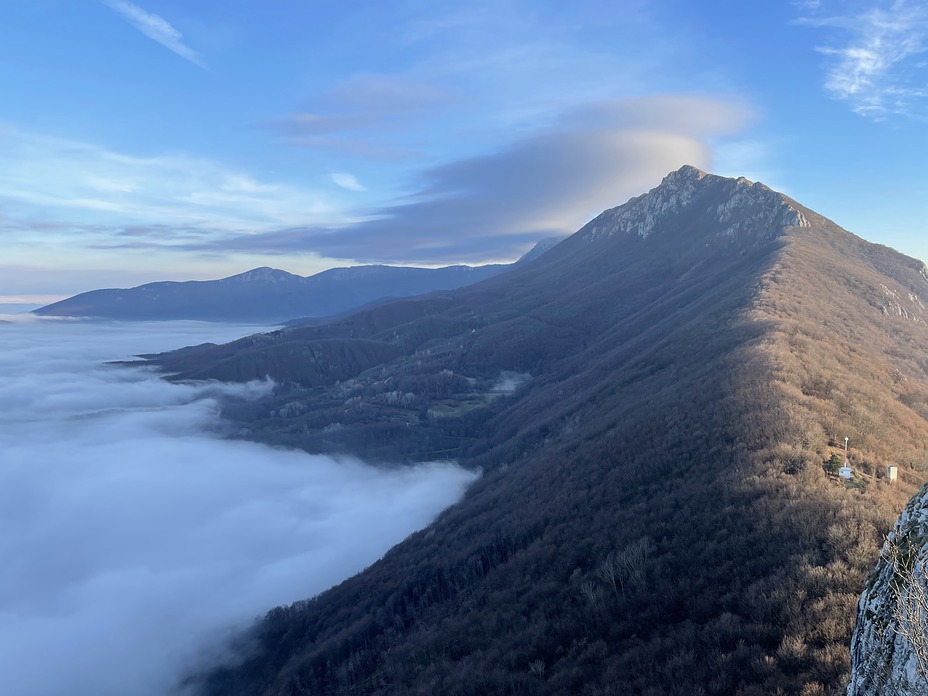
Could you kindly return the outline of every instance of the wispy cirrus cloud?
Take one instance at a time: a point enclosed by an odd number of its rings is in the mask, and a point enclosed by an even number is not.
[[[441,109],[454,101],[456,96],[429,83],[400,76],[370,73],[361,73],[347,78],[313,101],[307,110],[289,114],[266,124],[286,143],[293,146],[326,149],[377,159],[400,159],[410,154],[405,148],[384,141],[384,134],[408,128],[409,124]]]
[[[148,12],[137,5],[127,0],[102,0],[102,2],[122,16],[133,26],[146,36],[167,48],[178,55],[201,68],[209,69],[196,51],[184,43],[182,34],[171,24],[159,15]]]
[[[365,191],[366,189],[353,174],[345,172],[335,172],[331,174],[332,181],[337,185],[347,190],[357,192]]]
[[[0,204],[3,208],[0,231],[34,229],[38,219],[48,231],[90,225],[102,227],[157,224],[186,229],[258,230],[301,223],[308,219],[329,221],[340,214],[333,203],[321,192],[292,183],[268,180],[244,170],[205,158],[175,153],[156,156],[139,156],[112,150],[95,144],[30,132],[9,126],[0,130]]]
[[[798,20],[800,24],[829,31],[830,43],[817,49],[829,59],[824,87],[833,97],[848,102],[857,114],[879,120],[890,115],[912,115],[918,111],[918,102],[928,96],[923,77],[925,54],[928,50],[928,7],[924,3],[905,0],[871,3],[865,9],[856,3],[807,3],[802,7],[810,13]]]
[[[334,183],[321,179],[317,185],[268,176],[212,159],[177,152],[148,156],[130,154],[82,141],[36,133],[0,124],[0,241],[3,251],[2,264],[33,269],[11,274],[0,267],[0,294],[27,294],[82,291],[98,287],[129,286],[153,280],[228,276],[243,269],[265,264],[267,260],[224,250],[218,241],[231,236],[275,230],[294,225],[343,223],[358,218],[344,210]],[[305,273],[321,270],[319,259],[309,254],[287,264]],[[102,269],[112,266],[122,269],[119,274],[72,275],[66,269]],[[176,252],[195,243],[210,249],[193,255]],[[42,283],[33,284],[32,278],[45,277]]]

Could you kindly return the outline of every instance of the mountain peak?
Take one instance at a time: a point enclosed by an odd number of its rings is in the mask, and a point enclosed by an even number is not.
[[[709,174],[689,164],[665,176],[659,185],[647,193],[631,199],[624,205],[606,211],[588,224],[584,231],[590,241],[619,235],[646,238],[655,233],[682,231],[687,234],[698,232],[704,235],[731,239],[745,237],[755,239],[776,237],[788,227],[809,227],[808,221],[790,199],[759,182],[753,182],[744,177],[730,178]]]
[[[278,282],[288,280],[302,279],[301,277],[282,270],[269,267],[259,267],[225,279],[230,281],[249,282]]]
[[[693,180],[698,181],[710,175],[706,172],[694,166],[686,164],[665,176],[662,181],[662,185],[666,183],[680,181]]]
[[[524,263],[533,260],[537,258],[558,244],[566,238],[562,237],[549,237],[543,239],[538,242],[527,252],[518,259],[517,263]]]

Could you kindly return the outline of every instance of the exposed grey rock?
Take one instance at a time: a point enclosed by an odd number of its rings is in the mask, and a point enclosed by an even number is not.
[[[878,309],[886,316],[894,316],[913,321],[918,322],[924,321],[921,315],[926,308],[917,295],[908,291],[904,297],[898,292],[890,288],[884,284],[880,284],[880,290],[885,299],[886,304],[880,304]],[[910,305],[908,309],[902,304],[906,302]]]
[[[775,235],[788,227],[809,227],[810,223],[787,197],[758,182],[752,182],[745,178],[731,179],[708,174],[694,167],[687,165],[666,176],[659,186],[645,194],[631,199],[625,205],[606,211],[589,224],[589,236],[591,240],[621,234],[648,238],[670,219],[684,216],[691,207],[700,211],[700,219],[691,221],[695,224],[711,224],[717,228],[716,237],[733,238],[749,233],[752,237]],[[708,199],[717,198],[719,202],[708,206],[709,219],[703,219]]]
[[[915,554],[914,573],[916,580],[925,577],[925,570],[928,559],[928,484],[910,500],[884,545],[879,563],[870,577],[859,602],[857,618],[851,646],[852,666],[847,696],[923,696],[928,693],[928,679],[919,674],[917,657],[909,640],[899,634],[899,623],[896,617],[900,578],[887,554],[890,543],[904,549],[912,549]],[[903,602],[909,588],[903,581],[901,590]]]

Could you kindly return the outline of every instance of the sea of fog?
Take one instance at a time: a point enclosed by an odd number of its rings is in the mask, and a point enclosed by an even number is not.
[[[99,323],[18,318],[0,325],[0,693],[21,696],[152,696],[173,693],[180,677],[217,658],[224,639],[272,606],[311,596],[364,568],[459,498],[475,475],[445,462],[388,471],[351,460],[339,460],[221,438],[217,398],[256,398],[272,385],[170,384],[146,369],[107,366],[104,362],[199,343],[231,340],[259,328],[189,322],[153,323]]]

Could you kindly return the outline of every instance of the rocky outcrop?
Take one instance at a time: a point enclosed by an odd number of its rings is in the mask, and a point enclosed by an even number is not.
[[[664,225],[675,227],[681,225],[678,216],[684,215],[689,207],[697,208],[702,219],[689,218],[689,223],[711,228],[715,236],[731,238],[743,234],[777,234],[787,227],[809,227],[808,219],[783,195],[758,182],[752,182],[745,178],[731,179],[709,174],[688,165],[666,176],[658,187],[641,196],[632,199],[622,206],[606,211],[588,225],[588,235],[591,240],[621,234],[647,238]],[[710,198],[718,199],[718,203],[706,205]]]
[[[928,693],[928,678],[919,673],[918,660],[911,643],[901,632],[898,607],[912,601],[912,583],[921,583],[923,593],[928,555],[928,484],[909,502],[887,540],[877,566],[871,575],[859,602],[857,620],[851,646],[852,668],[847,696],[923,696]],[[894,562],[890,550],[893,546],[897,549],[896,558],[902,560],[902,567],[912,568],[910,572],[900,571],[900,563]],[[928,631],[928,626],[921,626],[922,631]]]
[[[917,295],[911,292],[906,292],[904,298],[901,293],[891,289],[884,284],[880,284],[880,289],[883,296],[884,302],[878,304],[880,311],[886,316],[896,316],[908,320],[918,322],[923,320],[920,316],[925,309],[925,305],[921,301]],[[908,309],[903,305],[908,303]]]

